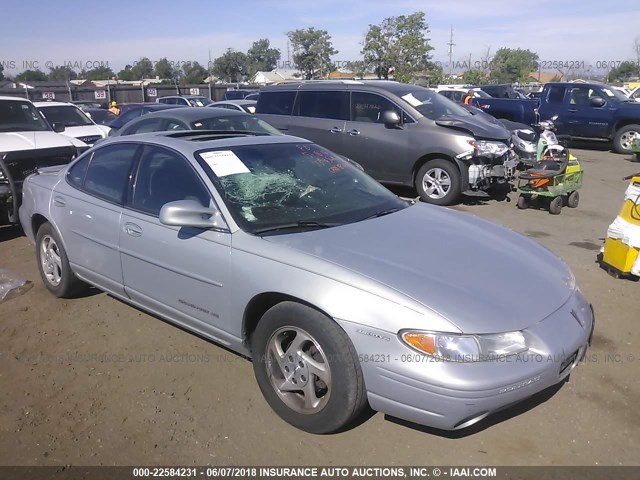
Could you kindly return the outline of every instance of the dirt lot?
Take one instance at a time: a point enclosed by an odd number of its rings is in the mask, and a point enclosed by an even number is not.
[[[18,228],[0,229],[0,265],[34,281],[33,289],[0,305],[0,465],[132,465],[136,464],[319,465],[478,464],[501,465],[636,465],[640,456],[640,283],[612,279],[594,263],[608,225],[617,214],[626,185],[620,177],[640,169],[623,156],[593,149],[574,151],[582,161],[587,175],[579,209],[564,209],[559,217],[537,210],[517,211],[513,192],[510,201],[469,202],[456,208],[502,223],[533,238],[557,253],[571,266],[583,291],[594,305],[597,318],[595,338],[588,361],[576,369],[567,384],[464,432],[445,434],[376,415],[349,432],[331,436],[315,436],[298,431],[281,421],[266,405],[255,382],[250,362],[99,292],[77,300],[57,300],[45,290],[36,271],[33,248]],[[518,282],[519,273],[513,271],[513,281]]]

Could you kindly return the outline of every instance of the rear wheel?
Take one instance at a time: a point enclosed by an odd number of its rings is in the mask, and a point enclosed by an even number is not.
[[[550,214],[555,215],[557,215],[561,213],[561,212],[563,201],[561,196],[557,196],[552,199],[549,204],[549,210]]]
[[[580,199],[578,191],[574,191],[568,196],[567,201],[567,206],[570,208],[577,208],[579,203],[579,199]]]
[[[312,308],[293,302],[283,302],[273,307],[264,314],[251,339],[254,372],[259,386],[266,400],[277,414],[290,424],[307,432],[319,434],[331,433],[344,429],[360,416],[367,403],[363,377],[356,351],[346,333],[332,320]]]
[[[78,294],[86,287],[86,284],[77,278],[70,268],[67,255],[62,243],[57,233],[50,223],[46,222],[38,229],[36,237],[36,252],[38,268],[42,279],[47,289],[58,298],[68,298]]]
[[[450,205],[454,203],[459,199],[461,191],[461,175],[456,165],[450,161],[443,159],[435,159],[429,161],[421,167],[416,176],[415,183],[416,190],[424,202],[439,205]]]
[[[614,150],[619,153],[626,154],[632,154],[632,145],[635,135],[640,135],[640,125],[635,124],[631,124],[626,126],[619,128],[615,134],[613,142]]]

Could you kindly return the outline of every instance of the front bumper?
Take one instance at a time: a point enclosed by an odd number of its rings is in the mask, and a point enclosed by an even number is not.
[[[564,380],[584,357],[593,330],[594,320],[593,311],[580,292],[576,292],[565,305],[541,322],[524,331],[530,346],[530,350],[522,354],[489,361],[468,363],[445,362],[417,353],[406,346],[395,336],[382,331],[377,335],[361,335],[362,326],[340,322],[353,341],[360,358],[370,405],[375,410],[415,423],[446,430],[465,428],[493,413],[529,397]]]

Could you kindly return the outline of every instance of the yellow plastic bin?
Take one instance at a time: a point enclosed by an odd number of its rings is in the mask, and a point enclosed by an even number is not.
[[[603,257],[603,262],[612,267],[620,273],[625,274],[629,274],[637,258],[639,253],[638,249],[625,244],[620,239],[606,238]]]

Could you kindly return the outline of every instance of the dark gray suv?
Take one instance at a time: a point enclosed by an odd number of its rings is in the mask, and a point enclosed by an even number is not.
[[[486,190],[491,184],[509,182],[515,168],[515,162],[508,146],[510,136],[508,131],[494,119],[475,115],[432,90],[418,86],[389,81],[308,81],[269,86],[262,89],[257,105],[257,115],[285,133],[309,139],[361,164],[368,173],[382,183],[413,186],[424,201],[439,205],[454,204],[463,192]]]

